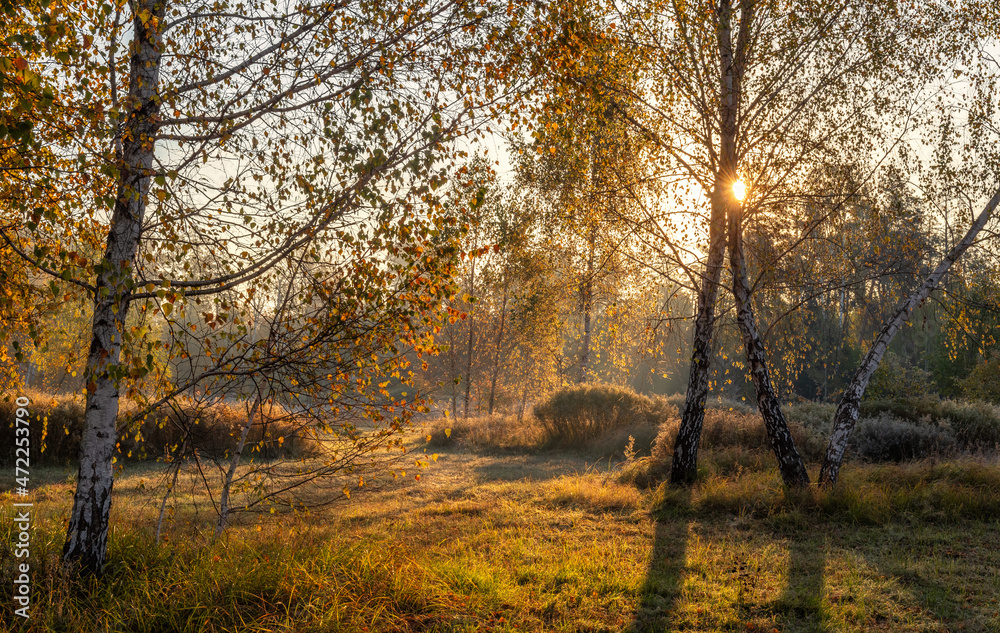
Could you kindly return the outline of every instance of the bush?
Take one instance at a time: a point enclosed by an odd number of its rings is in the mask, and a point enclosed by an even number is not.
[[[966,378],[957,381],[963,396],[969,399],[986,401],[996,404],[1000,404],[1000,356],[976,365]]]
[[[497,415],[458,419],[442,418],[435,421],[427,428],[428,444],[433,447],[448,447],[459,444],[476,449],[499,450],[539,450],[545,443],[545,432],[537,420],[530,416],[525,416],[519,423],[516,415]]]
[[[788,422],[799,425],[814,435],[823,438],[827,438],[832,427],[837,405],[830,403],[824,403],[807,401],[787,405],[784,410]]]
[[[26,391],[23,395],[29,398],[30,403],[27,407],[30,433],[30,461],[32,465],[48,463],[68,463],[77,460],[84,426],[84,399],[79,395],[50,395]],[[6,400],[0,400],[0,463],[5,465],[15,463],[15,429],[17,405],[14,396]]]
[[[545,429],[549,444],[554,447],[581,449],[587,448],[602,435],[618,429],[654,429],[662,422],[677,415],[677,409],[661,398],[650,398],[625,388],[608,385],[581,385],[560,390],[534,408],[534,415]]]
[[[916,394],[922,395],[935,393],[930,373],[919,368],[906,365],[902,359],[890,352],[885,355],[872,377],[871,381],[866,390],[866,397],[876,400],[881,399],[908,398]]]
[[[864,400],[860,406],[860,417],[878,417],[883,414],[887,414],[893,417],[916,423],[925,422],[939,422],[942,418],[942,401],[932,396],[921,395],[907,398],[902,397],[887,399]]]
[[[750,450],[771,450],[763,420],[759,414],[710,408],[705,411],[700,447],[708,450],[738,447]],[[786,420],[796,446],[805,459],[818,459],[825,448],[824,439],[820,434],[812,431],[789,415]],[[660,426],[658,435],[654,441],[652,454],[654,458],[668,460],[672,454],[674,443],[680,424],[680,418],[673,418]]]
[[[184,442],[185,428],[190,428],[189,447],[197,449],[202,456],[221,457],[233,448],[246,415],[243,408],[224,403],[196,406],[192,400],[178,399],[175,410],[165,406],[151,413],[136,428],[118,428],[118,459],[136,461],[160,456]],[[28,406],[32,464],[67,464],[77,461],[85,421],[84,400],[80,395],[52,395],[28,392],[27,396],[32,403]],[[263,407],[265,413],[251,429],[247,442],[247,446],[258,446],[265,457],[289,457],[315,455],[319,453],[317,443],[299,428],[297,422],[280,406]],[[13,464],[15,456],[14,443],[16,406],[14,398],[0,402],[0,464]],[[120,419],[127,417],[135,408],[135,404],[122,399]]]
[[[938,400],[930,397],[917,397],[863,402],[861,408],[861,416],[874,418],[884,414],[918,424],[930,424],[951,429],[958,444],[964,449],[996,449],[1000,441],[1000,409],[987,402]]]
[[[603,433],[586,445],[585,450],[592,455],[606,458],[623,456],[630,442],[636,455],[649,455],[658,433],[657,427],[645,424],[640,426],[612,429]]]
[[[948,429],[930,424],[916,424],[884,413],[877,417],[861,419],[850,440],[850,446],[853,452],[862,459],[873,462],[900,461],[923,458],[931,455],[946,454],[953,452],[956,443],[955,438]]]
[[[940,405],[940,418],[949,425],[956,439],[965,449],[996,449],[1000,443],[1000,409],[986,402],[942,401]]]

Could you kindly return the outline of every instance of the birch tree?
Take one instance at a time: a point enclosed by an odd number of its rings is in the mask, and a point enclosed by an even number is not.
[[[836,484],[851,433],[858,420],[862,398],[890,343],[914,312],[941,284],[956,262],[975,244],[991,220],[1000,201],[1000,171],[997,160],[1000,156],[995,143],[1000,136],[1000,119],[996,107],[1000,77],[1000,63],[992,54],[999,42],[994,27],[999,12],[973,4],[963,8],[961,13],[974,39],[977,55],[964,63],[956,77],[964,75],[968,78],[959,85],[963,88],[957,95],[950,95],[939,123],[936,172],[937,177],[927,189],[929,194],[943,197],[958,190],[962,199],[969,200],[990,196],[979,213],[974,216],[963,236],[954,242],[918,287],[901,301],[883,323],[839,401],[820,475],[820,483],[830,485]],[[956,133],[955,112],[959,115],[958,125],[965,129],[964,142],[956,144],[954,138],[964,136]],[[955,161],[962,161],[964,165],[954,166]]]
[[[86,419],[77,484],[64,553],[65,561],[98,573],[104,565],[113,482],[112,463],[120,394],[143,397],[129,386],[149,372],[152,347],[172,344],[153,337],[152,320],[173,318],[180,305],[208,301],[207,324],[241,320],[240,306],[227,304],[220,296],[229,291],[253,295],[278,263],[293,255],[332,263],[342,271],[312,290],[335,298],[325,304],[336,317],[364,321],[362,315],[386,295],[398,296],[405,321],[393,325],[419,347],[417,329],[430,318],[429,309],[451,287],[439,281],[458,249],[437,237],[450,222],[437,199],[454,149],[449,142],[469,129],[472,111],[490,106],[498,96],[488,74],[502,30],[488,23],[486,6],[459,0],[427,3],[259,2],[205,6],[180,0],[138,0],[80,8],[76,19],[80,57],[48,60],[57,81],[69,87],[63,120],[51,120],[52,127],[74,121],[73,134],[52,150],[77,165],[70,180],[91,184],[91,194],[53,199],[51,204],[26,208],[24,224],[3,231],[3,243],[56,284],[75,284],[94,299],[92,334],[86,368]],[[97,237],[105,244],[101,258],[91,261],[77,243]],[[32,187],[56,182],[43,164],[36,166]],[[353,377],[335,374],[330,380],[346,388]],[[195,251],[208,252],[211,262],[196,262]],[[128,321],[133,306],[139,306],[140,323]],[[195,382],[212,378],[209,370],[191,378]],[[225,349],[212,367],[226,366]],[[48,237],[58,232],[62,240],[57,248]]]
[[[860,364],[851,382],[840,399],[835,415],[832,431],[820,474],[820,483],[830,485],[836,483],[850,436],[860,414],[860,405],[865,391],[887,350],[890,343],[919,305],[924,302],[937,287],[953,265],[974,243],[977,237],[992,217],[996,208],[1000,203],[1000,190],[999,188],[973,222],[964,236],[950,250],[917,290],[903,300],[883,325]]]
[[[683,209],[700,198],[709,202],[709,216],[698,220],[708,243],[702,271],[693,275],[698,298],[686,403],[674,453],[671,481],[678,483],[692,480],[696,472],[698,442],[709,385],[709,369],[718,293],[728,235],[738,320],[761,412],[787,484],[801,484],[807,480],[778,407],[778,396],[770,380],[765,347],[754,323],[752,300],[759,273],[774,265],[774,260],[754,262],[746,256],[741,235],[750,230],[765,240],[775,221],[799,210],[812,195],[813,174],[831,165],[857,162],[868,166],[868,179],[885,163],[898,161],[898,145],[915,129],[926,123],[923,96],[971,47],[949,5],[930,2],[898,3],[881,12],[856,3],[807,1],[787,3],[723,0],[719,2],[685,3],[664,2],[621,11],[624,36],[651,61],[641,84],[645,90],[631,96],[643,105],[645,114],[632,122],[657,142],[666,160],[665,175],[675,180],[668,203]],[[747,183],[747,200],[736,206],[731,189],[739,179]],[[819,224],[805,225],[800,241]]]

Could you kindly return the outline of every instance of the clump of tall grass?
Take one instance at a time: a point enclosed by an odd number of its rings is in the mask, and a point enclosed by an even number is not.
[[[400,545],[364,543],[274,529],[244,532],[237,543],[218,542],[214,547],[198,546],[184,539],[157,545],[148,532],[137,528],[112,530],[108,538],[109,564],[103,577],[76,579],[60,565],[60,550],[65,535],[62,521],[54,518],[37,523],[33,533],[31,557],[32,599],[31,618],[25,621],[13,614],[12,600],[0,601],[0,629],[29,633],[55,631],[128,631],[134,633],[188,630],[207,632],[297,630],[360,632],[372,630],[423,630],[445,625],[466,608],[441,579],[415,561]],[[14,560],[11,547],[0,549],[0,573],[13,579]],[[0,526],[0,538],[10,538],[10,521]]]
[[[661,398],[647,397],[625,388],[609,385],[582,385],[562,389],[534,407],[534,414],[546,431],[549,444],[554,447],[573,449],[586,449],[603,436],[609,441],[616,432],[625,430],[654,429],[664,421],[677,416],[677,408]]]
[[[154,458],[175,450],[186,442],[189,449],[197,449],[201,455],[219,457],[231,451],[247,418],[247,408],[236,404],[223,402],[206,403],[178,397],[172,404],[160,406],[135,424],[124,426],[121,422],[130,418],[139,405],[123,398],[120,404],[119,423],[116,457],[121,460],[132,461]],[[37,465],[71,463],[77,459],[85,421],[84,398],[81,394],[53,395],[30,391],[24,394],[31,401],[27,407],[31,441],[31,462]],[[312,455],[318,453],[317,444],[302,427],[302,422],[278,404],[268,404],[263,407],[248,435],[247,445],[269,456],[294,457]],[[0,400],[0,465],[14,462],[16,400]]]
[[[533,452],[541,449],[546,444],[546,432],[537,419],[530,415],[523,416],[520,421],[516,415],[495,414],[465,418],[441,418],[430,424],[426,429],[429,445],[437,447],[461,446],[475,450],[504,450]]]

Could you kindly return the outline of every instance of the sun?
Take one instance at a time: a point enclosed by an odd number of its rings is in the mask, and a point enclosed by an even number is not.
[[[740,179],[733,183],[733,192],[736,199],[741,202],[743,201],[746,195],[747,190],[745,182],[741,179]]]

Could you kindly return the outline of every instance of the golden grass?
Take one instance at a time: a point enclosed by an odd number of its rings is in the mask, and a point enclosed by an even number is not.
[[[540,631],[656,631],[907,632],[1000,630],[1000,527],[993,509],[1000,498],[1000,468],[986,461],[924,462],[900,466],[849,466],[839,489],[786,495],[766,458],[758,468],[718,469],[705,454],[707,476],[695,488],[643,490],[617,482],[613,474],[570,454],[493,457],[448,450],[433,465],[394,488],[352,497],[351,503],[326,511],[248,517],[219,542],[210,546],[211,504],[205,497],[179,504],[167,528],[168,543],[156,546],[151,537],[157,504],[150,499],[158,468],[129,469],[117,480],[108,574],[101,582],[70,583],[57,567],[72,489],[64,471],[39,472],[34,493],[39,522],[32,539],[34,616],[24,624],[13,620],[9,600],[0,602],[0,630],[49,631],[342,631],[351,632]],[[10,496],[0,497],[0,538],[11,541]],[[0,574],[10,578],[10,550],[0,550]]]

